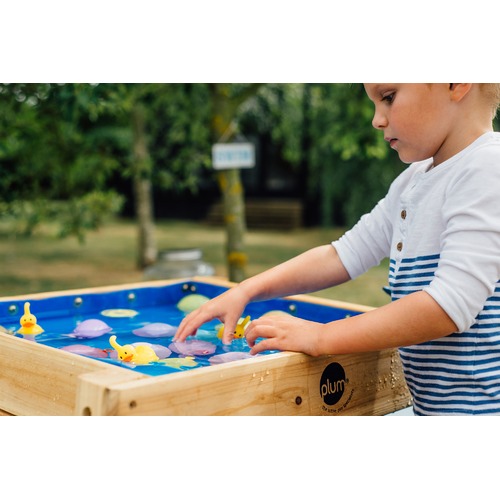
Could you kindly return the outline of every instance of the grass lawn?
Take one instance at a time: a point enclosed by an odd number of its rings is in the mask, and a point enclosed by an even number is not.
[[[88,233],[86,243],[81,246],[75,238],[59,239],[49,227],[41,228],[31,239],[7,234],[0,226],[0,254],[2,258],[0,269],[0,297],[49,291],[138,282],[144,280],[142,271],[136,268],[137,242],[137,231],[133,221],[119,220],[107,224],[97,232]],[[292,257],[309,248],[336,239],[343,231],[339,229],[306,228],[292,231],[248,231],[245,240],[249,261],[247,272],[250,276]],[[226,237],[224,229],[193,222],[170,220],[157,222],[157,237],[159,250],[193,247],[202,248],[204,260],[215,267],[217,276],[227,278],[224,251]],[[358,279],[335,288],[317,292],[313,295],[372,306],[379,306],[389,302],[389,297],[381,290],[387,281],[388,262],[384,261],[381,265],[373,269]]]

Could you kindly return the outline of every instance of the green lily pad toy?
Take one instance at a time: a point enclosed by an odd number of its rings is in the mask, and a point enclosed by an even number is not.
[[[188,313],[193,311],[201,306],[210,300],[209,298],[203,295],[199,294],[192,294],[182,298],[177,304],[178,309],[184,312]]]

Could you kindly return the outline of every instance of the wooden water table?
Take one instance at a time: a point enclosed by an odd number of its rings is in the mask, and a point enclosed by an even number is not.
[[[66,320],[75,325],[75,318],[96,317],[104,310],[135,311],[139,313],[133,320],[137,322],[142,312],[154,307],[160,310],[174,307],[182,297],[195,293],[213,297],[234,284],[220,279],[195,277],[191,279],[144,282],[125,285],[46,293],[0,298],[0,323],[8,333],[0,332],[0,415],[93,416],[118,415],[314,415],[336,416],[343,415],[383,415],[408,407],[411,402],[396,349],[362,354],[313,357],[299,353],[275,352],[235,361],[151,375],[146,369],[125,367],[116,360],[110,362],[76,354],[38,340],[31,341],[16,334],[23,305],[28,300],[40,326]],[[318,298],[306,295],[299,295],[248,305],[248,312],[254,319],[266,311],[279,310],[305,318],[325,322],[368,311],[370,307]],[[130,318],[114,319],[124,325]],[[51,336],[46,327],[44,336]]]

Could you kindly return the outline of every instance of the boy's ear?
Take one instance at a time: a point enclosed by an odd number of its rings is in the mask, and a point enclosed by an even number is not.
[[[472,87],[472,83],[450,83],[449,86],[450,96],[453,101],[458,102],[460,101],[468,94]]]

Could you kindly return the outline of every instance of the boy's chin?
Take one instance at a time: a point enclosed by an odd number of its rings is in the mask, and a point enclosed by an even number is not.
[[[406,154],[405,156],[404,152],[398,152],[398,154],[400,161],[404,163],[409,165],[410,164],[427,159],[428,158],[421,158],[414,155],[410,155]]]

